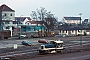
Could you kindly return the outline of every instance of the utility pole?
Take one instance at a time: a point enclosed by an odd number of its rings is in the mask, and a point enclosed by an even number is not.
[[[22,31],[21,28],[21,17],[24,15],[21,15],[20,18],[20,40],[21,38]]]
[[[82,21],[81,17],[82,13],[78,14],[80,15],[80,30],[81,28],[80,34],[81,32],[80,37],[80,46],[82,46],[82,23],[81,19]]]

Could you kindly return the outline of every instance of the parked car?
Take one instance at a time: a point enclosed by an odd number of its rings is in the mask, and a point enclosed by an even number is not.
[[[27,38],[27,36],[25,35],[21,35],[20,34],[19,39],[22,38]]]
[[[30,41],[26,40],[21,42],[23,43],[21,44],[31,46],[32,45]]]
[[[39,39],[38,41],[39,43],[43,43],[48,44],[49,43],[48,40],[44,39]]]

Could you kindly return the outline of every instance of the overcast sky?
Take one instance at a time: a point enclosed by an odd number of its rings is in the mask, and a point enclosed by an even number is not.
[[[5,4],[14,10],[15,10],[15,16],[22,16],[20,15],[26,16],[30,16],[31,11],[36,11],[37,8],[44,7],[47,11],[51,11],[51,13],[55,14],[56,17],[58,17],[59,22],[63,17],[68,16],[68,17],[73,16],[79,16],[79,13],[82,13],[82,19],[89,18],[90,18],[90,0],[0,0],[0,5]]]

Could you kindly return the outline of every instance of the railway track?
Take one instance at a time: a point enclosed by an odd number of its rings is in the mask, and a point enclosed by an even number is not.
[[[10,52],[0,54],[0,58],[4,57],[17,56],[25,54],[28,54],[38,52],[37,49],[33,49],[31,50],[18,51]]]
[[[17,57],[20,56],[18,57],[26,55],[35,56],[33,55],[38,56],[38,47],[33,48],[35,49],[30,49],[17,51],[13,51],[5,53],[1,53],[0,56],[0,58],[13,57]],[[90,43],[83,43],[82,46],[82,48],[78,42],[77,44],[75,43],[73,44],[66,44],[64,45],[65,49],[64,53],[65,53],[69,52],[67,53],[72,52],[77,52],[77,48],[78,50],[79,51],[80,50],[81,52],[80,47],[82,50],[83,47],[84,46],[85,49],[85,47],[86,46],[90,46]],[[80,49],[78,49],[78,48],[79,48]],[[84,49],[83,50],[86,50]],[[89,50],[90,50],[90,49],[89,48]]]

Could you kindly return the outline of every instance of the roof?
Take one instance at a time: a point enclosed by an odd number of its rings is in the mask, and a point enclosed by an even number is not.
[[[46,21],[58,21],[54,18],[45,18]]]
[[[15,17],[15,20],[19,21],[23,21],[27,18],[29,20],[31,20],[30,17]]]
[[[37,22],[35,20],[31,20],[26,22],[30,22],[32,24],[37,24]]]
[[[82,27],[84,28],[79,27],[76,27],[72,28],[63,28],[60,30],[70,30],[68,31],[73,30],[90,30],[90,28],[86,28]]]
[[[81,20],[81,17],[64,17],[66,21],[67,20]]]
[[[88,19],[86,19],[82,22],[88,22]]]
[[[59,40],[49,40],[50,43],[54,42],[57,43],[63,43],[63,41]]]
[[[0,6],[0,11],[10,11],[15,12],[15,11],[11,9],[11,8],[4,4]]]
[[[38,25],[39,24],[43,24],[43,21],[36,21]]]
[[[53,41],[56,43],[63,43],[63,41]]]

